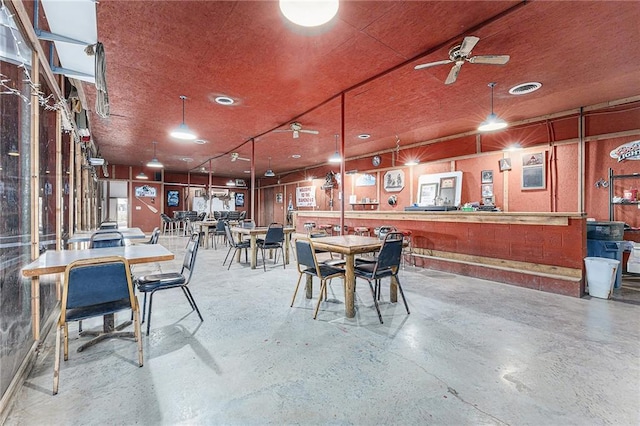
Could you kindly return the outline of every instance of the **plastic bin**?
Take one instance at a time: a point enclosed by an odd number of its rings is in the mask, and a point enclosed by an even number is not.
[[[609,299],[612,293],[616,275],[618,269],[620,264],[618,260],[596,257],[587,257],[584,259],[585,263],[589,296],[605,299]]]
[[[587,257],[596,257],[612,259],[619,261],[622,266],[624,247],[624,241],[616,241],[594,240],[587,239]],[[622,267],[619,267],[617,273],[614,288],[620,288],[622,283]]]

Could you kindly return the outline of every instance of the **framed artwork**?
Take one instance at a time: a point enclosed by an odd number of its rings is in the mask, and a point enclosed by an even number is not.
[[[522,170],[522,189],[529,190],[542,189],[546,189],[545,160],[545,152],[536,153],[523,155],[522,162],[523,165]]]
[[[493,192],[493,184],[483,184],[482,187],[481,191],[482,195],[483,198],[492,197],[493,197],[494,193]]]
[[[500,171],[507,171],[512,169],[511,158],[504,158],[499,161],[499,165]]]
[[[440,189],[446,189],[455,188],[456,184],[456,177],[448,177],[444,178],[440,178]]]
[[[179,205],[180,198],[179,197],[179,191],[175,190],[171,190],[167,191],[167,205],[170,207],[178,207]]]
[[[144,185],[139,187],[135,187],[135,196],[138,197],[156,197],[156,188],[152,186]]]
[[[435,205],[435,199],[438,194],[438,183],[425,183],[420,186],[420,191],[419,195],[420,195],[418,202],[422,205]]]
[[[481,182],[482,184],[486,184],[493,183],[493,170],[483,170],[481,173]]]
[[[492,197],[483,197],[483,205],[487,206],[491,206],[495,205],[495,197],[491,196]]]
[[[404,170],[390,170],[385,173],[383,181],[385,191],[390,192],[397,192],[401,191],[404,187]]]
[[[236,192],[235,197],[235,206],[240,207],[244,207],[244,193]]]
[[[280,204],[283,203],[283,193],[279,192],[277,193],[276,194],[276,203]]]
[[[355,185],[358,187],[365,186],[375,186],[376,184],[376,179],[374,175],[368,174],[364,174],[360,175],[357,177]]]
[[[442,205],[453,205],[455,200],[456,192],[457,178],[454,176],[450,177],[446,177],[440,178],[440,182],[439,197],[442,201]]]

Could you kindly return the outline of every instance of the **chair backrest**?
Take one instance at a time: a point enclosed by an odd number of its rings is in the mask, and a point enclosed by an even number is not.
[[[89,248],[96,248],[115,247],[124,246],[124,238],[121,232],[114,230],[106,230],[108,231],[96,232],[90,238]]]
[[[246,210],[241,212],[240,213],[240,214],[238,218],[238,220],[243,221],[241,220],[245,220],[247,212]]]
[[[149,244],[157,244],[158,242],[160,231],[161,230],[157,227],[156,226],[152,232],[151,237],[148,243]]]
[[[314,248],[310,240],[300,238],[296,240],[296,257],[298,264],[298,269],[300,273],[304,269],[300,267],[313,268],[317,276],[318,272],[318,267],[317,260],[314,253]]]
[[[213,215],[214,220],[216,220],[220,219],[221,215],[220,211],[215,211],[214,210]]]
[[[283,225],[278,223],[273,223],[269,225],[266,233],[264,241],[265,244],[278,243],[282,243],[284,240],[284,236]]]
[[[374,271],[374,276],[376,271],[383,270],[390,268],[398,268],[401,261],[403,241],[403,234],[399,232],[388,232],[385,237],[381,248],[378,255],[378,259]]]
[[[189,241],[187,244],[185,255],[182,266],[181,274],[185,275],[184,274],[185,270],[189,271],[188,272],[188,276],[186,278],[186,283],[189,282],[194,269],[196,257],[200,243],[200,239],[201,237],[199,233],[193,233],[190,237]]]
[[[229,223],[225,220],[220,219],[216,224],[216,234],[224,234],[225,232],[225,228],[228,224]]]
[[[230,245],[230,246],[235,248],[236,246],[235,238],[234,238],[233,234],[230,229],[230,225],[226,222],[224,221],[220,221],[217,223],[223,223],[225,235],[226,235],[227,241]]]
[[[95,316],[99,316],[135,306],[135,300],[129,264],[125,258],[117,256],[81,260],[70,263],[66,268],[61,305],[61,321],[67,320],[76,320]]]
[[[99,227],[100,230],[113,229],[118,229],[118,223],[113,221],[105,221],[101,223]]]
[[[241,226],[246,229],[254,229],[256,225],[253,219],[245,219],[244,221],[243,219]]]
[[[200,212],[202,213],[198,214],[197,219],[199,221],[203,221],[205,218],[207,214],[206,212]]]

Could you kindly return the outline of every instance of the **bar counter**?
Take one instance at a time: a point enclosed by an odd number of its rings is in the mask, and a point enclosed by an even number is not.
[[[416,266],[480,278],[548,292],[580,297],[584,294],[584,275],[583,260],[586,255],[586,215],[581,213],[474,212],[458,211],[436,212],[376,211],[345,211],[345,224],[351,233],[354,227],[368,227],[372,235],[374,228],[382,226],[393,226],[402,231],[410,231],[414,255],[409,261],[415,261]],[[318,226],[325,225],[339,226],[340,211],[295,211],[294,224],[298,233],[307,233],[304,223],[313,222]]]

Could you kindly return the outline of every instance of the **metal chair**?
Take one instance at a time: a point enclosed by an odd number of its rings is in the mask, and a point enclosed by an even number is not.
[[[162,231],[163,235],[165,235],[167,231],[171,234],[172,234],[175,228],[176,221],[174,219],[163,213],[160,214],[163,226],[163,230]]]
[[[157,244],[158,242],[160,231],[159,227],[155,227],[151,234],[150,240],[144,243],[147,244]]]
[[[57,323],[54,368],[53,391],[54,395],[58,393],[60,366],[60,353],[61,333],[64,332],[64,361],[68,361],[68,322],[106,315],[129,309],[134,313],[134,336],[137,343],[138,360],[139,366],[143,366],[143,352],[141,338],[138,301],[134,294],[129,264],[127,260],[118,256],[107,257],[81,260],[73,262],[67,266],[63,283],[60,316]]]
[[[248,250],[250,247],[250,240],[236,242],[232,232],[231,232],[229,224],[223,221],[227,242],[229,245],[229,249],[225,258],[223,262],[223,266],[224,266],[230,253],[233,248],[234,252],[229,263],[228,268],[229,270],[235,256],[239,250],[245,250],[245,262],[248,262]]]
[[[224,242],[226,243],[226,235],[225,226],[228,224],[226,220],[221,219],[220,218],[216,224],[215,232],[211,233],[210,232],[211,237],[213,240],[214,249],[218,250],[217,249],[217,241],[218,237],[222,237]]]
[[[367,280],[372,294],[379,319],[381,324],[383,323],[382,317],[380,311],[378,301],[380,297],[380,282],[382,278],[389,277],[395,279],[406,309],[408,314],[410,313],[402,288],[398,275],[401,261],[403,246],[403,237],[402,233],[396,232],[389,232],[386,235],[381,248],[378,254],[376,262],[372,263],[356,263],[354,271],[355,278],[361,278]],[[372,283],[375,282],[375,290]]]
[[[266,271],[265,250],[271,250],[275,249],[276,251],[274,258],[274,266],[277,262],[277,249],[281,250],[283,261],[283,268],[286,268],[283,245],[284,241],[284,232],[282,224],[272,223],[268,227],[264,240],[257,240],[257,245],[260,249],[262,254],[263,266],[264,271]]]
[[[200,239],[200,235],[194,232],[191,236],[186,248],[186,252],[180,272],[173,272],[149,275],[139,277],[134,281],[139,291],[145,293],[142,317],[144,321],[146,306],[147,293],[150,293],[149,302],[149,310],[147,316],[147,327],[146,334],[149,335],[151,318],[153,296],[156,291],[165,290],[173,288],[181,288],[192,309],[196,311],[201,321],[204,320],[189,289],[188,285],[192,276],[198,250]]]
[[[114,230],[104,230],[95,232],[91,237],[89,244],[89,248],[97,248],[116,247],[125,245],[123,234],[121,232]]]
[[[301,279],[303,275],[314,276],[319,278],[321,282],[320,294],[315,309],[313,318],[316,319],[321,301],[327,297],[326,281],[334,278],[341,277],[344,283],[345,273],[344,269],[322,263],[318,263],[313,245],[310,240],[298,239],[296,242],[296,249],[297,265],[299,276],[291,303],[290,307],[293,307]]]

